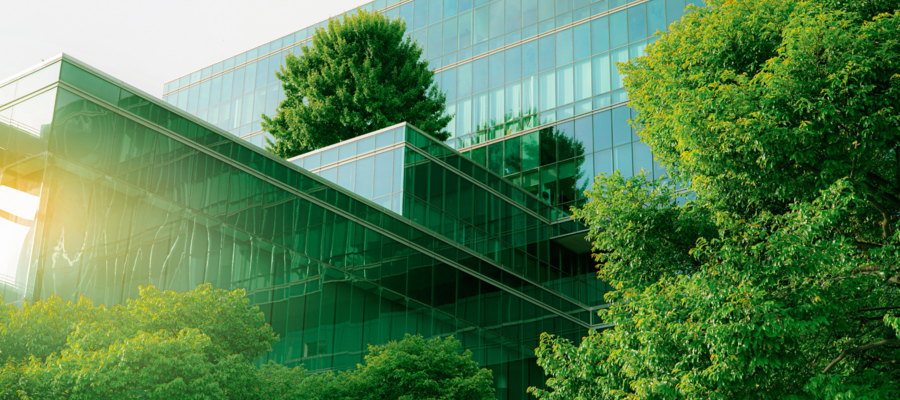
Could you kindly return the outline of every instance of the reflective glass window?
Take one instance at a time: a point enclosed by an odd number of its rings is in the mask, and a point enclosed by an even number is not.
[[[357,142],[354,141],[343,145],[338,147],[339,156],[338,157],[338,161],[342,161],[357,155]]]
[[[427,58],[432,59],[441,56],[441,46],[442,38],[441,34],[442,30],[442,24],[435,24],[428,27],[428,35]]]
[[[414,18],[413,22],[407,21],[408,30],[417,30],[424,27],[428,25],[428,0],[415,0],[414,5]]]
[[[233,96],[231,96],[233,85],[233,79],[234,75],[233,71],[226,73],[222,75],[221,90],[221,96],[220,101],[224,101],[229,99]]]
[[[572,29],[566,29],[555,34],[556,42],[556,66],[561,66],[573,62],[573,46]]]
[[[468,63],[461,65],[455,69],[457,72],[457,96],[458,98],[469,96],[472,92],[472,63]]]
[[[458,7],[457,4],[457,0],[444,0],[443,7],[443,18],[449,18],[457,14]]]
[[[199,99],[200,85],[195,85],[190,88],[188,94],[188,99],[187,106],[186,110],[190,113],[195,113],[197,110]]]
[[[608,17],[602,17],[591,21],[591,48],[592,54],[596,54],[608,51],[609,49],[609,34]]]
[[[501,51],[501,53],[492,54],[489,58],[489,87],[493,87],[504,84],[504,55]]]
[[[361,159],[356,162],[358,170],[356,177],[356,185],[355,192],[365,198],[369,199],[373,197],[374,175],[374,157],[370,156]]]
[[[676,21],[680,20],[684,14],[684,10],[686,6],[684,0],[666,0],[666,10],[667,24],[669,25]]]
[[[496,1],[489,4],[490,12],[490,19],[489,26],[490,38],[494,38],[500,36],[505,33],[504,26],[504,1]]]
[[[479,7],[474,10],[474,21],[473,25],[474,35],[474,43],[479,43],[487,40],[489,33],[488,31],[490,22],[489,19],[489,11],[488,7]]]
[[[505,99],[503,87],[498,87],[490,90],[490,98],[489,102],[490,108],[490,121],[489,125],[495,125],[504,122],[504,99]]]
[[[587,58],[577,62],[574,65],[574,100],[579,101],[591,97],[593,92],[592,83],[592,76],[591,59]]]
[[[628,44],[627,15],[627,10],[623,10],[609,15],[609,34],[610,48],[616,48]]]
[[[522,140],[522,170],[526,171],[530,169],[538,167],[540,164],[540,156],[539,133],[536,131],[521,136]]]
[[[506,4],[505,17],[505,22],[506,32],[511,32],[521,28],[521,0],[505,0]]]
[[[199,87],[200,95],[198,107],[199,109],[203,109],[208,107],[210,103],[210,91],[211,81],[208,80],[201,83]]]
[[[627,8],[628,16],[628,38],[629,42],[641,40],[647,37],[647,17],[645,3]]]
[[[624,63],[628,61],[628,47],[622,47],[613,50],[609,53],[611,60],[611,89],[614,90],[623,88],[623,77],[620,73],[617,67],[616,63]]]
[[[538,0],[521,0],[522,14],[522,26],[529,26],[537,22],[538,11]]]
[[[593,140],[593,116],[587,116],[585,117],[579,118],[574,121],[574,138],[577,143],[584,148],[583,153],[591,153],[594,151]]]
[[[374,190],[373,197],[380,197],[391,193],[392,189],[392,176],[393,152],[389,151],[374,155],[374,176],[379,178],[374,180]]]
[[[428,24],[432,24],[438,22],[442,20],[442,0],[429,0],[428,11]]]
[[[626,107],[617,107],[612,110],[612,127],[613,145],[615,146],[629,142],[632,140],[632,130],[628,123],[628,119],[631,117],[630,108]]]
[[[558,92],[557,101],[559,105],[569,104],[574,101],[574,76],[573,65],[570,64],[563,67],[557,68],[556,72],[557,76],[557,88]]]
[[[325,166],[338,161],[338,148],[337,147],[321,152],[321,166]]]
[[[593,115],[593,131],[594,149],[597,150],[606,149],[612,146],[612,132],[611,111],[607,110]]]
[[[508,121],[520,118],[524,115],[522,109],[522,105],[521,101],[522,97],[521,81],[518,81],[505,85],[505,112],[506,116],[505,120]]]
[[[632,148],[631,143],[613,148],[614,152],[614,167],[625,177],[630,177],[634,175],[632,160]]]
[[[520,45],[504,51],[505,59],[505,82],[508,83],[520,79],[522,66],[521,47]]]
[[[532,75],[522,80],[522,91],[523,95],[522,100],[522,108],[524,115],[528,115],[536,113],[538,108],[538,75]]]
[[[488,88],[488,58],[484,57],[473,62],[472,65],[473,92],[477,93]]]
[[[515,137],[503,142],[505,146],[504,159],[504,175],[518,173],[521,169],[521,137]]]
[[[504,155],[502,142],[498,142],[488,146],[488,169],[493,172],[499,175],[503,176],[503,161]]]
[[[555,44],[555,37],[552,35],[538,39],[539,57],[538,56],[539,71],[543,71],[555,67],[555,57],[556,53]]]
[[[443,21],[443,49],[442,54],[448,54],[457,50],[457,45],[458,41],[457,34],[457,18],[451,18]]]
[[[657,30],[662,31],[666,31],[666,21],[665,0],[652,0],[646,3],[647,7],[647,14],[648,36],[652,36]]]
[[[557,92],[556,87],[556,78],[555,71],[553,70],[540,74],[539,80],[540,86],[540,94],[539,98],[540,106],[540,111],[544,111],[552,109],[556,107],[556,96]]]
[[[262,63],[266,61],[265,59],[258,62],[248,64],[245,68],[244,76],[244,80],[243,91],[250,91],[255,89],[256,79],[257,78],[256,74],[258,67]],[[266,68],[258,68],[264,71]]]
[[[521,45],[522,53],[522,76],[525,77],[538,73],[538,41],[532,40]]]
[[[611,90],[610,79],[610,66],[609,53],[604,53],[593,57],[591,62],[593,94],[596,95],[608,92]]]
[[[554,0],[538,0],[538,20],[541,21],[554,17],[556,15],[555,10],[554,4]]]
[[[574,43],[573,47],[574,51],[574,60],[580,60],[592,55],[591,40],[590,23],[584,23],[573,27],[573,37]]]
[[[471,11],[465,12],[459,15],[458,20],[458,48],[464,49],[472,45],[473,38],[472,17],[472,13]]]
[[[441,73],[442,83],[441,87],[447,96],[445,101],[452,101],[456,100],[457,96],[457,91],[456,93],[457,85],[457,68],[452,68]]]

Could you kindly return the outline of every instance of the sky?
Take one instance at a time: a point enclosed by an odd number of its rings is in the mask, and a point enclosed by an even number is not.
[[[3,5],[3,21],[0,25],[0,81],[63,52],[152,95],[161,97],[164,83],[362,5],[371,0],[155,0],[149,1],[117,0],[0,0]]]

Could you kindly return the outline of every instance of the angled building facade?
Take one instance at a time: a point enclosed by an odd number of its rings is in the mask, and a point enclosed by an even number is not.
[[[608,287],[596,280],[587,253],[560,239],[566,232],[553,221],[554,207],[442,143],[436,142],[407,124],[399,124],[286,162],[219,128],[140,91],[69,56],[62,55],[0,84],[0,234],[6,239],[0,245],[0,295],[8,302],[45,298],[54,293],[69,301],[83,295],[99,303],[114,304],[135,296],[141,284],[184,292],[206,281],[225,289],[244,288],[282,339],[267,357],[288,365],[302,364],[311,371],[347,369],[362,361],[368,344],[381,344],[415,332],[426,337],[457,335],[480,363],[493,370],[499,398],[522,399],[528,385],[541,385],[544,376],[533,360],[540,333],[549,332],[576,340],[588,329],[602,327],[593,312]]]

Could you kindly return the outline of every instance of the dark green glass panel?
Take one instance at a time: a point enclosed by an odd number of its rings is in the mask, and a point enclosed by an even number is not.
[[[119,87],[101,78],[67,62],[63,60],[60,76],[60,80],[97,97],[112,104],[118,104],[120,91]]]

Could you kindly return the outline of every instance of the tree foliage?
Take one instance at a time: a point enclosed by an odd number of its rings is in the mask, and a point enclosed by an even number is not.
[[[304,380],[301,390],[308,399],[327,400],[425,400],[429,399],[454,400],[485,400],[494,399],[494,392],[491,386],[493,381],[491,372],[486,369],[480,369],[468,350],[460,353],[460,342],[452,337],[425,340],[420,336],[407,335],[403,340],[380,346],[370,346],[364,363],[354,370],[313,375]]]
[[[56,296],[20,307],[0,303],[0,399],[119,399],[144,398],[265,399],[296,398],[304,371],[276,365],[256,367],[250,363],[259,354],[269,351],[276,338],[256,307],[249,307],[242,291],[215,290],[207,283],[185,294],[159,290],[153,287],[142,288],[139,298],[111,308],[97,306],[83,297],[77,302],[64,302]]]
[[[900,1],[855,2],[783,0],[711,1],[709,7],[694,10],[647,49],[647,55],[622,66],[641,136],[677,181],[690,185],[691,194],[678,193],[662,182],[647,182],[645,178],[601,177],[589,194],[593,201],[574,213],[591,227],[589,235],[600,268],[599,275],[617,289],[606,297],[611,306],[599,314],[615,328],[589,334],[577,345],[545,334],[538,352],[539,362],[550,375],[547,391],[531,389],[540,399],[723,399],[727,398],[892,399],[900,396],[900,190]]]
[[[287,158],[336,143],[401,122],[408,122],[442,141],[450,137],[445,129],[453,116],[444,115],[446,96],[434,86],[434,74],[422,58],[422,48],[405,35],[405,23],[398,19],[392,21],[382,15],[360,9],[353,15],[344,14],[343,21],[330,19],[327,30],[317,28],[310,46],[304,45],[300,56],[288,54],[285,65],[277,75],[282,82],[286,98],[280,104],[274,118],[263,116],[263,128],[272,134],[276,140],[268,143],[269,150],[280,157]]]

